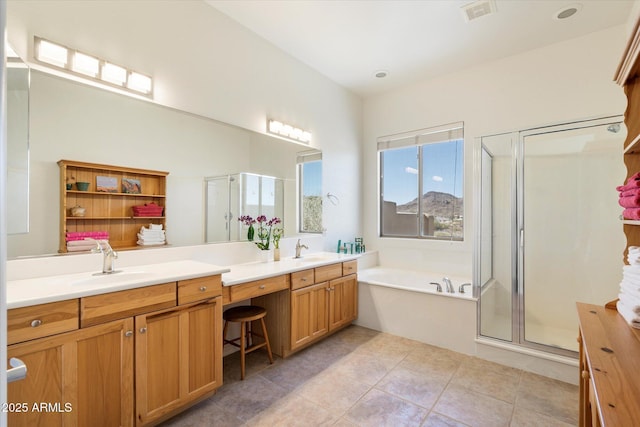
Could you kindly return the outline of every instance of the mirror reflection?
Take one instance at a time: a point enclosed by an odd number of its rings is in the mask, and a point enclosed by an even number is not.
[[[7,234],[25,233],[29,231],[29,87],[29,68],[17,57],[7,57],[7,86],[6,98],[7,106],[7,197],[9,201],[7,209]]]
[[[31,215],[29,233],[8,236],[8,258],[55,254],[59,245],[60,223],[58,208],[60,201],[60,179],[57,161],[64,159],[137,168],[168,171],[167,183],[166,230],[167,242],[173,246],[206,243],[206,192],[205,177],[232,175],[239,171],[279,178],[291,189],[291,196],[284,196],[283,218],[286,236],[296,233],[296,156],[308,147],[237,127],[232,125],[86,85],[32,69],[31,73],[29,122],[30,132],[30,172],[31,190],[28,197]]]

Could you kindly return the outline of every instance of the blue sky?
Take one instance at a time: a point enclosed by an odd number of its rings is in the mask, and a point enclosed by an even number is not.
[[[424,193],[435,191],[453,194],[458,197],[462,196],[463,181],[462,177],[463,159],[463,144],[460,140],[447,143],[430,144],[422,146],[423,152],[424,171],[423,188]],[[418,163],[416,146],[384,151],[384,200],[393,201],[399,204],[410,202],[416,198],[418,190]],[[459,177],[454,177],[457,169]]]
[[[303,182],[303,194],[308,195],[320,196],[322,193],[321,189],[322,187],[322,161],[315,161],[313,162],[308,162],[303,164],[304,171],[303,173],[304,177]]]

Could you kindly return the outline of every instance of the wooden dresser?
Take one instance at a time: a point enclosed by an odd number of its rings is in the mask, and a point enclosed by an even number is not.
[[[632,426],[640,426],[640,329],[631,328],[619,314],[613,305],[609,307],[577,303],[580,327],[579,341],[580,345],[580,403],[579,426],[611,426],[615,427]]]

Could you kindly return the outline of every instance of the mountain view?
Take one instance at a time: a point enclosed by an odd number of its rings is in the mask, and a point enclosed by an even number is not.
[[[452,215],[457,217],[463,215],[463,199],[447,193],[433,191],[429,191],[423,195],[421,200],[423,212],[424,214],[438,218],[446,218],[451,219]],[[417,206],[418,200],[417,198],[405,204],[397,206],[397,213],[417,212]]]

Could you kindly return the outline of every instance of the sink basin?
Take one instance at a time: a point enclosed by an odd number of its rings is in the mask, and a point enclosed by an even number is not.
[[[77,286],[90,285],[105,285],[114,283],[118,283],[141,280],[153,277],[152,273],[141,271],[119,271],[109,274],[97,273],[87,277],[76,280],[71,282],[71,285]]]

